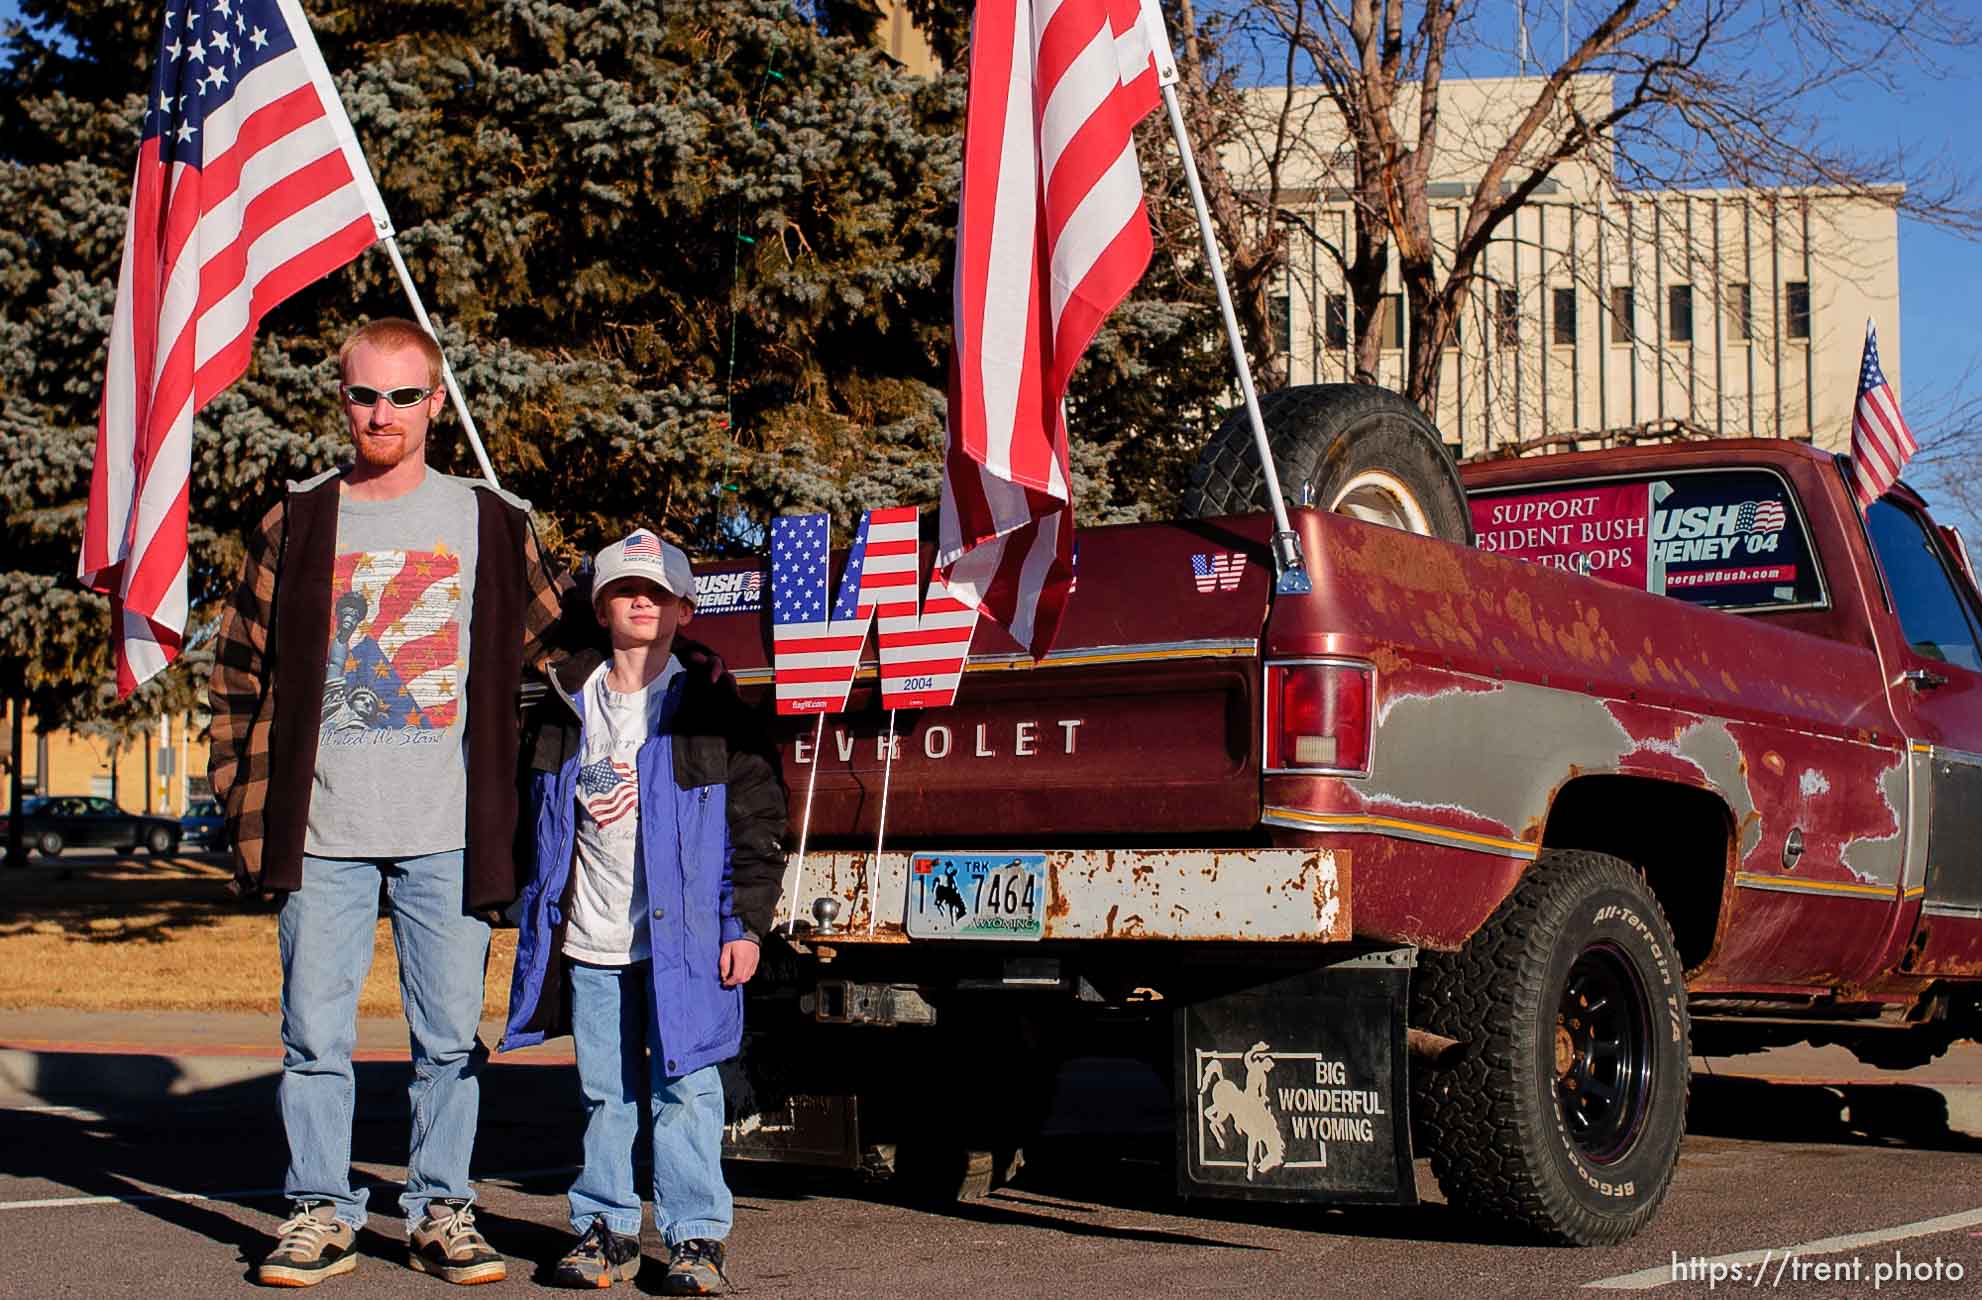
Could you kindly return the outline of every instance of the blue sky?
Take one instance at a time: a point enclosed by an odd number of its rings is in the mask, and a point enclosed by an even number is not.
[[[1982,330],[1978,330],[1974,300],[1982,285],[1982,244],[1910,219],[1902,219],[1900,227],[1901,322],[1897,350],[1882,336],[1882,349],[1890,368],[1899,371],[1905,405],[1922,436],[1932,436],[1934,415],[1952,406],[1957,394],[1982,395]],[[1976,104],[1982,104],[1982,60],[1970,56],[1941,80],[1915,80],[1900,94],[1869,85],[1841,88],[1823,129],[1840,144],[1885,150],[1901,147],[1920,158],[1945,160],[1974,177],[1978,195],[1982,193],[1982,152],[1974,142]],[[1538,25],[1533,34],[1540,54],[1557,36],[1555,29]],[[0,0],[0,21],[18,16],[18,0]]]

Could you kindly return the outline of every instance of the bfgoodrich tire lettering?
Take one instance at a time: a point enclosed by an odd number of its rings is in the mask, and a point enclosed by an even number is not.
[[[1669,1187],[1683,1129],[1689,1082],[1690,1031],[1681,966],[1662,910],[1636,870],[1616,857],[1581,851],[1547,852],[1462,952],[1421,957],[1413,995],[1413,1023],[1464,1043],[1456,1065],[1420,1077],[1414,1090],[1419,1124],[1439,1185],[1455,1208],[1523,1228],[1548,1241],[1581,1245],[1611,1244],[1629,1238],[1649,1220]]]
[[[1389,390],[1371,385],[1337,384],[1285,388],[1260,396],[1261,415],[1289,505],[1306,504],[1466,545],[1473,544],[1471,522],[1457,468],[1433,425],[1410,402]],[[1248,413],[1242,406],[1232,411],[1207,443],[1192,472],[1183,507],[1187,516],[1200,517],[1268,509],[1265,488]]]

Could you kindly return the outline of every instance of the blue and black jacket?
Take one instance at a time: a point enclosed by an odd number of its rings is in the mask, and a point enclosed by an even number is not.
[[[663,1042],[657,1046],[669,1075],[678,1076],[736,1055],[741,1046],[742,988],[722,988],[718,966],[723,943],[769,934],[780,889],[787,809],[778,759],[759,716],[740,701],[730,681],[711,682],[699,662],[676,676],[658,724],[636,754],[640,818],[635,862],[646,878],[653,995]],[[585,683],[605,657],[589,648],[551,665],[552,699],[544,700],[529,744],[530,807],[535,815],[531,868],[519,907],[519,934],[503,1050],[529,1046],[570,1030],[569,984],[563,946],[572,892],[576,843],[576,781],[581,759]]]

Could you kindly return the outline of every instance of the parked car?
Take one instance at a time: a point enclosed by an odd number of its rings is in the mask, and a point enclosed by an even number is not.
[[[216,801],[210,797],[192,801],[186,814],[180,818],[179,825],[182,844],[214,852],[224,851],[227,847],[225,814]]]
[[[182,836],[179,823],[171,819],[127,812],[108,799],[95,796],[41,796],[22,803],[24,838],[45,857],[56,858],[67,848],[108,847],[127,853],[140,846],[156,857],[176,853]]]

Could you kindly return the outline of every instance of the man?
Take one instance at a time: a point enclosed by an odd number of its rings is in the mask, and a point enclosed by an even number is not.
[[[477,1037],[490,928],[480,915],[514,900],[520,886],[510,848],[517,814],[515,702],[523,664],[535,661],[560,612],[560,585],[539,553],[524,504],[488,486],[428,469],[428,431],[444,400],[439,346],[410,320],[379,319],[353,332],[340,353],[340,394],[355,453],[352,464],[291,487],[252,537],[236,594],[223,619],[211,685],[213,789],[226,808],[239,888],[279,893],[284,1063],[278,1099],[291,1153],[284,1188],[294,1205],[257,1277],[266,1285],[310,1285],[356,1267],[355,1231],[366,1222],[366,1194],[349,1183],[357,999],[372,957],[380,885],[389,901],[414,1062],[411,1142],[403,1197],[412,1267],[460,1284],[502,1279],[506,1264],[475,1228],[468,1171],[479,1112],[478,1072],[488,1053]]]

